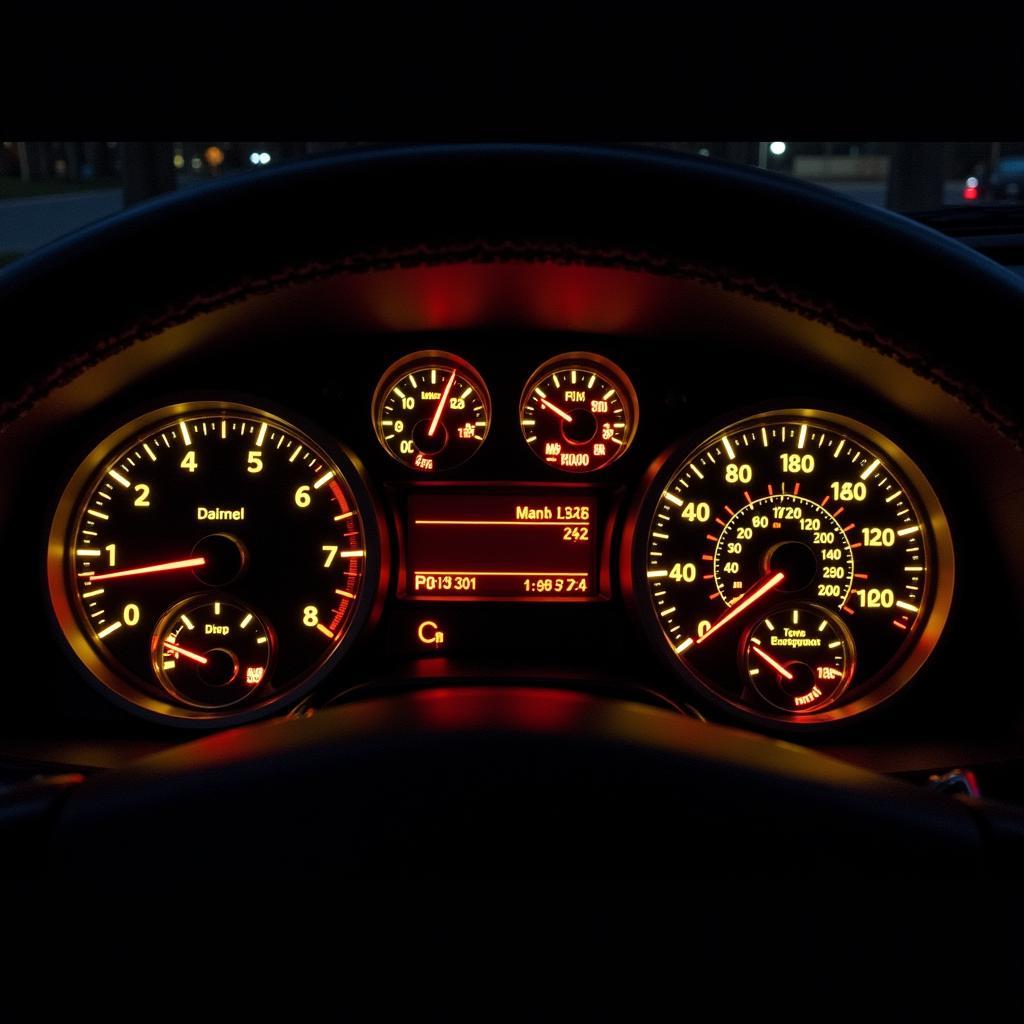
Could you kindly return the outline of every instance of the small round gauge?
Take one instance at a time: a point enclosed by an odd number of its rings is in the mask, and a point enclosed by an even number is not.
[[[242,404],[202,402],[162,408],[123,426],[90,454],[64,491],[50,533],[48,567],[50,593],[59,625],[86,668],[119,703],[145,716],[195,725],[221,725],[266,713],[303,695],[350,644],[372,611],[380,572],[382,539],[374,506],[354,462],[339,448],[322,442],[275,415]]]
[[[449,353],[438,351],[424,351],[415,353],[393,364],[381,378],[372,400],[373,425],[381,444],[392,457],[408,468],[425,473],[435,473],[456,467],[475,454],[487,437],[490,421],[490,398],[482,378],[467,362]]]
[[[945,517],[929,482],[903,451],[870,427],[838,415],[807,410],[786,410],[753,417],[722,430],[695,447],[671,450],[651,469],[649,487],[631,521],[623,551],[641,616],[681,676],[730,711],[796,725],[834,721],[860,713],[893,695],[914,675],[933,649],[948,613],[952,593],[953,552]]]
[[[612,463],[626,451],[635,433],[638,415],[637,399],[630,381],[620,369],[604,357],[589,353],[565,353],[544,363],[527,382],[520,403],[520,423],[524,439],[539,459],[564,472],[581,473],[597,471]]]
[[[792,713],[806,713],[818,710],[832,703],[840,696],[854,674],[853,641],[845,624],[822,606],[783,605],[757,619],[740,644],[742,667],[754,689],[766,703]]]
[[[155,627],[151,641],[151,654],[155,676],[173,698],[195,706],[217,708],[232,705],[256,693],[265,682],[269,683],[275,644],[273,634],[261,617],[245,604],[227,597],[201,595],[186,600],[173,608]]]

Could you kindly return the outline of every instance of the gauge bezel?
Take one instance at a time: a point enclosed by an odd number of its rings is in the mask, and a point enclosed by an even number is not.
[[[637,432],[640,415],[638,395],[630,377],[621,367],[606,356],[588,351],[571,351],[557,354],[544,362],[533,371],[524,383],[517,406],[517,423],[520,435],[532,455],[550,471],[564,477],[584,477],[603,472],[622,458],[630,449]],[[589,368],[614,384],[621,394],[621,399],[628,408],[628,424],[621,444],[610,458],[598,467],[573,470],[550,464],[526,440],[526,431],[522,422],[527,401],[541,381],[562,366]]]
[[[361,641],[380,618],[390,579],[390,541],[384,513],[370,486],[365,468],[355,453],[331,435],[296,414],[260,397],[233,397],[229,399],[195,398],[152,407],[109,431],[85,453],[57,499],[47,539],[45,570],[52,626],[73,657],[73,661],[91,687],[122,710],[157,724],[200,729],[224,728],[268,717],[302,700],[328,675],[355,644]],[[270,421],[324,454],[346,481],[360,514],[366,553],[363,588],[344,638],[300,680],[272,698],[238,710],[181,706],[140,689],[133,677],[119,669],[83,631],[69,579],[68,542],[82,512],[82,500],[101,472],[131,440],[162,423],[206,413],[253,416]]]
[[[493,407],[491,397],[484,378],[476,368],[464,358],[448,351],[436,349],[426,349],[410,353],[390,364],[380,377],[373,393],[370,405],[371,423],[375,437],[385,453],[399,465],[415,474],[418,479],[436,477],[461,467],[473,458],[483,447],[489,437],[493,421]],[[458,461],[442,468],[429,470],[420,468],[406,461],[393,452],[386,442],[381,423],[385,398],[404,376],[419,369],[446,368],[446,364],[455,366],[460,374],[472,384],[483,406],[486,416],[486,425],[483,436],[478,445]]]
[[[801,735],[863,718],[906,689],[930,657],[942,635],[952,604],[955,575],[955,555],[948,521],[934,488],[910,455],[877,428],[850,416],[818,408],[769,408],[737,419],[726,419],[713,430],[690,431],[687,436],[663,450],[649,466],[626,517],[620,549],[620,570],[627,607],[674,676],[727,716],[758,727]],[[897,665],[891,662],[866,683],[863,693],[855,700],[814,713],[797,714],[760,709],[729,699],[705,681],[671,650],[660,627],[646,577],[646,534],[659,497],[675,473],[718,435],[743,430],[771,421],[791,419],[811,421],[858,439],[886,459],[910,489],[921,522],[930,567],[925,611],[921,616]]]

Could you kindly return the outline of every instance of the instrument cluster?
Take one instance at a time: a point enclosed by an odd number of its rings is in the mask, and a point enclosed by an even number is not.
[[[800,731],[851,718],[894,697],[923,667],[943,630],[953,597],[953,544],[941,502],[922,469],[880,426],[828,408],[722,409],[717,424],[666,413],[668,385],[649,372],[642,381],[603,351],[553,351],[498,389],[463,354],[423,348],[376,367],[376,386],[349,400],[343,428],[254,395],[177,396],[109,428],[64,485],[49,532],[46,577],[56,625],[86,678],[119,707],[164,724],[221,727],[293,709],[322,691],[330,696],[398,674],[455,677],[544,656],[544,675],[570,672],[578,656],[623,667],[639,645],[661,662],[647,683],[673,705],[693,701],[749,724]],[[501,458],[486,460],[490,445],[501,444]]]

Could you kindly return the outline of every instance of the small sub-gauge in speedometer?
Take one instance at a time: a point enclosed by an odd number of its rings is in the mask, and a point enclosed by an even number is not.
[[[937,497],[922,473],[899,448],[871,428],[841,416],[807,410],[785,410],[750,418],[719,432],[695,448],[668,453],[652,471],[651,484],[634,517],[624,550],[639,612],[679,673],[721,704],[751,716],[796,724],[833,721],[861,712],[892,695],[912,677],[934,647],[949,610],[954,558],[948,528]]]
[[[161,408],[122,427],[88,456],[61,498],[50,534],[48,568],[50,593],[60,628],[91,676],[123,706],[153,719],[198,725],[224,725],[272,711],[302,696],[351,643],[375,604],[383,542],[372,501],[355,464],[341,448],[260,409],[229,402],[201,402]]]
[[[373,424],[380,443],[394,459],[411,469],[425,473],[436,473],[460,465],[477,451],[487,437],[490,423],[490,398],[482,378],[466,361],[450,353],[438,351],[424,351],[412,354],[393,364],[381,378],[371,402]]]
[[[627,376],[609,360],[596,354],[576,352],[557,356],[543,364],[526,383],[520,403],[520,423],[525,441],[537,457],[554,468],[571,473],[593,472],[609,465],[626,451],[635,433],[638,415],[636,394]]]

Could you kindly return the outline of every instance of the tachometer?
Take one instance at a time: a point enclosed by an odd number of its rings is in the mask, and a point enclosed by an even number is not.
[[[352,460],[276,416],[251,407],[228,403],[190,403],[155,411],[125,426],[91,454],[64,492],[50,533],[48,585],[61,629],[91,674],[130,708],[163,718],[217,724],[267,711],[299,696],[349,643],[373,606],[382,542],[372,504]]]
[[[636,516],[626,549],[639,609],[682,674],[732,709],[793,723],[830,721],[857,713],[891,695],[913,675],[931,651],[948,613],[954,560],[947,524],[932,487],[904,452],[870,428],[840,416],[806,410],[786,410],[755,417],[729,427],[679,458],[666,455]]]

